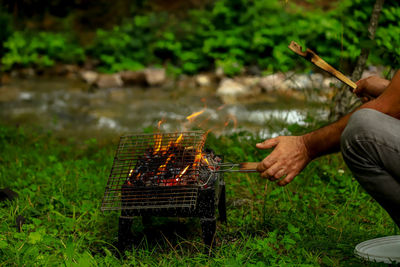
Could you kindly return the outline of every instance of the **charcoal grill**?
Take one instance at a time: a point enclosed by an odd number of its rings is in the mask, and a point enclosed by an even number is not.
[[[203,239],[205,244],[211,246],[213,242],[216,229],[216,208],[218,207],[220,219],[226,223],[225,185],[222,172],[218,172],[218,165],[222,162],[222,158],[210,150],[204,149],[206,135],[200,131],[187,132],[142,134],[131,134],[122,136],[117,149],[101,206],[101,211],[112,210],[120,210],[118,237],[118,245],[124,249],[131,241],[131,225],[135,216],[142,216],[145,222],[150,216],[177,217],[196,217],[200,218]]]

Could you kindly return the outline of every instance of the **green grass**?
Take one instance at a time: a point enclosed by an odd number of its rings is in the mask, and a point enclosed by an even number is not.
[[[188,265],[227,265],[232,266],[255,265],[259,266],[290,265],[363,266],[367,264],[353,256],[354,245],[364,240],[396,233],[397,229],[386,213],[358,185],[338,154],[322,158],[313,162],[289,185],[283,188],[261,179],[255,174],[226,174],[228,213],[228,225],[219,223],[217,229],[216,246],[213,250],[214,257],[204,256],[199,223],[197,219],[157,219],[152,226],[144,228],[139,219],[135,220],[133,230],[137,240],[133,249],[127,251],[120,257],[114,246],[117,234],[118,216],[116,212],[100,212],[100,204],[113,159],[117,138],[107,143],[99,143],[94,139],[83,142],[58,138],[54,134],[38,133],[28,129],[0,126],[0,188],[10,187],[20,195],[15,201],[0,203],[0,266],[105,266],[136,265],[140,266],[159,265],[177,266]],[[208,145],[226,156],[225,160],[231,162],[261,160],[265,155],[253,148],[258,139],[246,133],[220,138],[210,136],[207,141]],[[16,231],[15,220],[19,214],[27,218],[20,233]]]

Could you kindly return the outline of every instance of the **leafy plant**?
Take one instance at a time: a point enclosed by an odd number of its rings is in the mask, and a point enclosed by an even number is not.
[[[25,67],[29,66],[44,67],[52,66],[57,61],[70,63],[75,62],[77,63],[83,61],[84,57],[84,50],[76,44],[72,42],[64,35],[59,33],[41,32],[36,34],[25,32],[21,32],[17,31],[12,34],[4,44],[6,52],[1,60],[4,70],[9,70],[14,67]]]

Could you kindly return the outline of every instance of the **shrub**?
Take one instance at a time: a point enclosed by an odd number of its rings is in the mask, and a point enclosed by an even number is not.
[[[4,44],[6,52],[2,59],[3,69],[8,70],[14,67],[25,67],[29,66],[42,67],[48,67],[53,65],[57,61],[68,63],[78,63],[84,60],[84,50],[64,35],[59,33],[41,32],[35,34],[17,31],[12,34]]]

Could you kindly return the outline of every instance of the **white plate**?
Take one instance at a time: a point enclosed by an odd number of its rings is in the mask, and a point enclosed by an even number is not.
[[[382,262],[390,264],[391,263],[400,263],[400,235],[390,236],[373,239],[363,242],[357,245],[354,252],[357,256],[366,260],[377,262]]]

